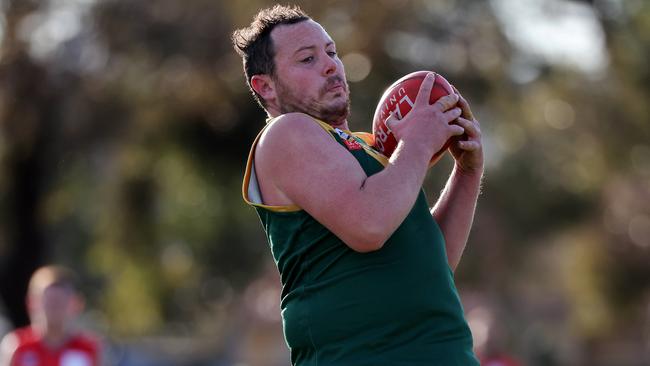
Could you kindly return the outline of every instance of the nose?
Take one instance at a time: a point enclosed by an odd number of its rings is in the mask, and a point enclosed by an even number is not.
[[[329,55],[325,53],[323,71],[324,76],[329,76],[336,73],[338,66],[338,64],[336,60]]]

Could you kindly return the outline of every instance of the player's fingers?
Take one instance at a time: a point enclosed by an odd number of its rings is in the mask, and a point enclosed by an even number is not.
[[[480,144],[476,141],[465,141],[461,140],[459,141],[458,142],[458,147],[466,151],[475,151],[480,149]]]
[[[456,107],[455,107],[443,113],[445,121],[446,122],[448,123],[453,121],[460,117],[462,112],[460,108]]]
[[[462,108],[463,112],[463,117],[469,119],[469,120],[473,120],[475,119],[468,102],[461,96],[463,95],[459,95],[459,100],[458,105]]]
[[[468,119],[473,121],[474,117],[473,112],[472,112],[468,102],[467,101],[458,90],[455,86],[452,85],[452,87],[459,98],[458,104],[463,110],[463,117]]]
[[[464,134],[465,132],[465,131],[461,126],[453,124],[449,124],[448,127],[449,125],[450,136],[459,136]]]
[[[452,108],[453,107],[455,107],[458,101],[458,97],[459,96],[454,93],[447,95],[440,98],[434,103],[434,107],[438,108],[441,111],[446,111]]]
[[[474,122],[462,117],[458,117],[460,118],[457,118],[455,123],[459,125],[464,128],[466,132],[469,137],[477,137],[481,135],[481,132],[479,127],[478,124],[474,123]]]
[[[435,78],[435,72],[428,72],[421,84],[415,101],[415,105],[429,105],[429,101],[432,89],[434,84]]]

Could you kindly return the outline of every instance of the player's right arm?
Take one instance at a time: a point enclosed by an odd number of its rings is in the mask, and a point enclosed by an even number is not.
[[[15,353],[18,343],[18,339],[14,333],[10,333],[4,336],[0,344],[0,366],[10,366],[12,361],[13,355]]]
[[[379,249],[403,221],[414,204],[423,182],[431,156],[442,147],[449,137],[462,134],[464,130],[460,126],[448,124],[460,115],[460,109],[452,107],[457,103],[457,95],[445,96],[432,105],[427,104],[434,78],[429,75],[422,84],[413,109],[402,121],[389,120],[388,124],[400,142],[384,170],[369,177],[365,173],[354,157],[309,117],[299,113],[286,114],[278,118],[261,137],[255,153],[255,167],[260,183],[264,203],[270,205],[297,205],[306,211],[354,250],[362,253]]]

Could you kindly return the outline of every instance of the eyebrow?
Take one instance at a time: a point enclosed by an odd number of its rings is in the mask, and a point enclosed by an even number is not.
[[[315,45],[311,45],[309,46],[305,46],[301,47],[294,52],[294,55],[304,50],[309,50],[317,48],[317,46]],[[326,48],[334,44],[334,43],[332,40],[325,45]]]

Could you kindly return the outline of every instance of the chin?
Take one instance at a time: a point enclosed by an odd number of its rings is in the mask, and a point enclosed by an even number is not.
[[[323,118],[322,119],[327,122],[334,126],[340,125],[345,123],[349,115],[349,111],[348,107],[343,109],[331,110],[322,114]]]

